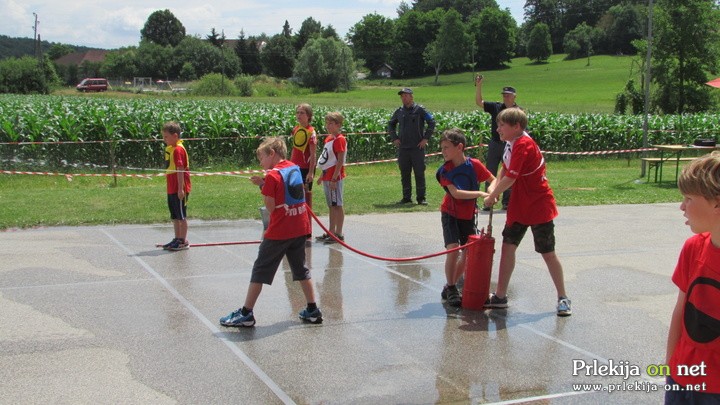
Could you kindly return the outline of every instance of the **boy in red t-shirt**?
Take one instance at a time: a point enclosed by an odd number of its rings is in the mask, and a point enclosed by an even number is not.
[[[297,165],[285,159],[287,152],[287,147],[284,141],[278,138],[268,138],[257,148],[257,156],[263,169],[267,170],[265,177],[253,176],[250,181],[261,187],[261,192],[264,197],[265,207],[270,214],[269,224],[259,248],[258,256],[254,263],[251,275],[250,283],[243,307],[220,319],[220,324],[224,326],[250,327],[255,325],[253,309],[264,284],[271,285],[282,259],[286,257],[295,281],[299,281],[307,302],[307,307],[298,314],[303,321],[317,324],[322,323],[322,314],[315,301],[315,297],[309,269],[305,265],[305,242],[311,230],[304,198],[304,183]]]
[[[511,276],[514,269],[516,251],[528,228],[532,230],[536,251],[542,255],[557,291],[557,316],[568,316],[572,315],[571,302],[566,296],[562,266],[555,252],[554,219],[558,214],[554,196],[545,175],[546,169],[544,159],[537,144],[525,131],[528,121],[526,113],[518,108],[510,108],[502,111],[497,116],[498,132],[502,140],[506,142],[501,169],[496,179],[488,188],[490,195],[484,199],[487,206],[495,204],[502,193],[512,186],[512,190],[506,216],[506,224],[502,232],[503,238],[497,288],[495,293],[491,294],[485,304],[485,308],[504,308],[508,306],[506,294]]]
[[[307,207],[312,209],[312,187],[314,178],[316,163],[317,135],[315,130],[311,124],[313,115],[312,107],[306,103],[301,103],[296,108],[296,119],[298,123],[292,130],[291,138],[293,147],[291,151],[290,160],[298,166],[305,183],[305,195]],[[308,217],[312,224],[312,217],[308,210]]]
[[[323,150],[317,165],[323,170],[322,175],[318,180],[318,185],[322,184],[329,210],[329,232],[340,240],[344,240],[343,229],[344,219],[343,196],[345,172],[345,162],[347,154],[347,142],[345,136],[340,132],[344,118],[339,112],[330,112],[325,116],[326,127],[329,133],[325,140]],[[327,244],[336,243],[335,239],[326,233],[316,239]]]
[[[480,182],[492,182],[495,178],[481,162],[474,158],[467,158],[464,153],[464,149],[467,142],[466,138],[460,129],[455,128],[444,131],[440,139],[440,147],[445,163],[439,168],[436,176],[439,183],[446,191],[440,208],[445,248],[449,250],[467,243],[469,236],[477,233],[475,218],[477,199],[486,197],[488,194],[480,190]],[[446,283],[441,294],[441,298],[447,301],[449,305],[457,307],[461,306],[461,296],[456,286],[457,282],[463,273],[465,266],[465,256],[464,252],[455,251],[447,254],[445,265]]]
[[[163,125],[161,132],[166,145],[164,158],[167,163],[166,175],[167,201],[174,230],[175,239],[162,246],[165,250],[177,251],[187,249],[189,245],[187,238],[188,228],[187,217],[187,202],[191,189],[188,154],[181,139],[181,129],[179,124],[175,122],[168,122]]]
[[[696,234],[688,239],[683,246],[672,280],[678,286],[679,290],[668,333],[666,359],[671,375],[667,377],[667,383],[672,389],[666,391],[665,404],[701,404],[720,403],[720,152],[714,152],[694,160],[686,167],[678,179],[678,187],[684,198],[680,206],[692,232]]]

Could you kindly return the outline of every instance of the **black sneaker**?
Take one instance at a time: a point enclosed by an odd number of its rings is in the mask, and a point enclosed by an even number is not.
[[[508,301],[507,297],[499,298],[495,293],[491,293],[489,298],[486,301],[483,306],[485,308],[500,308],[500,309],[509,307],[508,306]]]
[[[412,200],[408,198],[404,198],[402,199],[395,204],[399,205],[412,203]]]
[[[460,307],[461,305],[461,296],[456,286],[452,286],[447,288],[447,301],[448,305],[455,307]]]
[[[418,200],[418,205],[424,205],[424,206],[428,205],[428,204],[427,200],[423,199],[422,200]]]
[[[323,321],[322,314],[319,308],[317,308],[312,311],[310,311],[306,308],[299,312],[299,318],[306,322],[314,324],[321,324]]]
[[[177,239],[167,248],[167,250],[172,251],[178,251],[185,250],[189,249],[189,243],[187,240]]]
[[[324,240],[324,244],[334,244],[338,242],[333,238],[334,237],[328,235],[328,237]],[[342,235],[336,235],[336,236],[339,240],[344,242],[344,236]]]
[[[162,248],[165,250],[168,250],[177,240],[177,238],[173,238],[171,241],[163,245],[162,244]]]

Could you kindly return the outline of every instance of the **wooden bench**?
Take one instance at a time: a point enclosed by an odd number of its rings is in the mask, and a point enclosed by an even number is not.
[[[675,164],[679,165],[680,162],[688,162],[697,159],[697,157],[667,157],[663,158],[657,157],[653,157],[649,158],[641,158],[642,161],[648,163],[648,183],[650,179],[650,170],[655,169],[655,182],[658,182],[658,170],[660,174],[660,182],[662,182],[662,168],[665,163]],[[678,172],[677,167],[676,172],[676,182]]]

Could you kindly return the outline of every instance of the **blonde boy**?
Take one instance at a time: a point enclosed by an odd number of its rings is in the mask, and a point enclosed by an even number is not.
[[[345,172],[345,161],[347,154],[347,142],[345,136],[340,132],[344,118],[339,112],[329,112],[325,118],[326,128],[329,134],[325,139],[323,151],[316,165],[322,169],[322,175],[318,180],[318,185],[322,184],[329,210],[329,232],[340,240],[344,240],[343,229],[344,220],[343,195]],[[333,237],[327,234],[315,238],[327,244],[337,243]]]

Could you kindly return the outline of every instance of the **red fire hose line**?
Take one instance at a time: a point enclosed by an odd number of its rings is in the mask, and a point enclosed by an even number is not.
[[[312,216],[325,233],[334,239],[334,240],[350,250],[363,256],[379,260],[396,262],[415,261],[434,257],[446,254],[463,249],[472,244],[477,243],[480,239],[474,241],[458,247],[444,251],[421,256],[400,258],[392,258],[373,255],[359,250],[348,245],[343,241],[339,239],[328,230],[320,221],[314,212],[308,207],[306,207]]]

